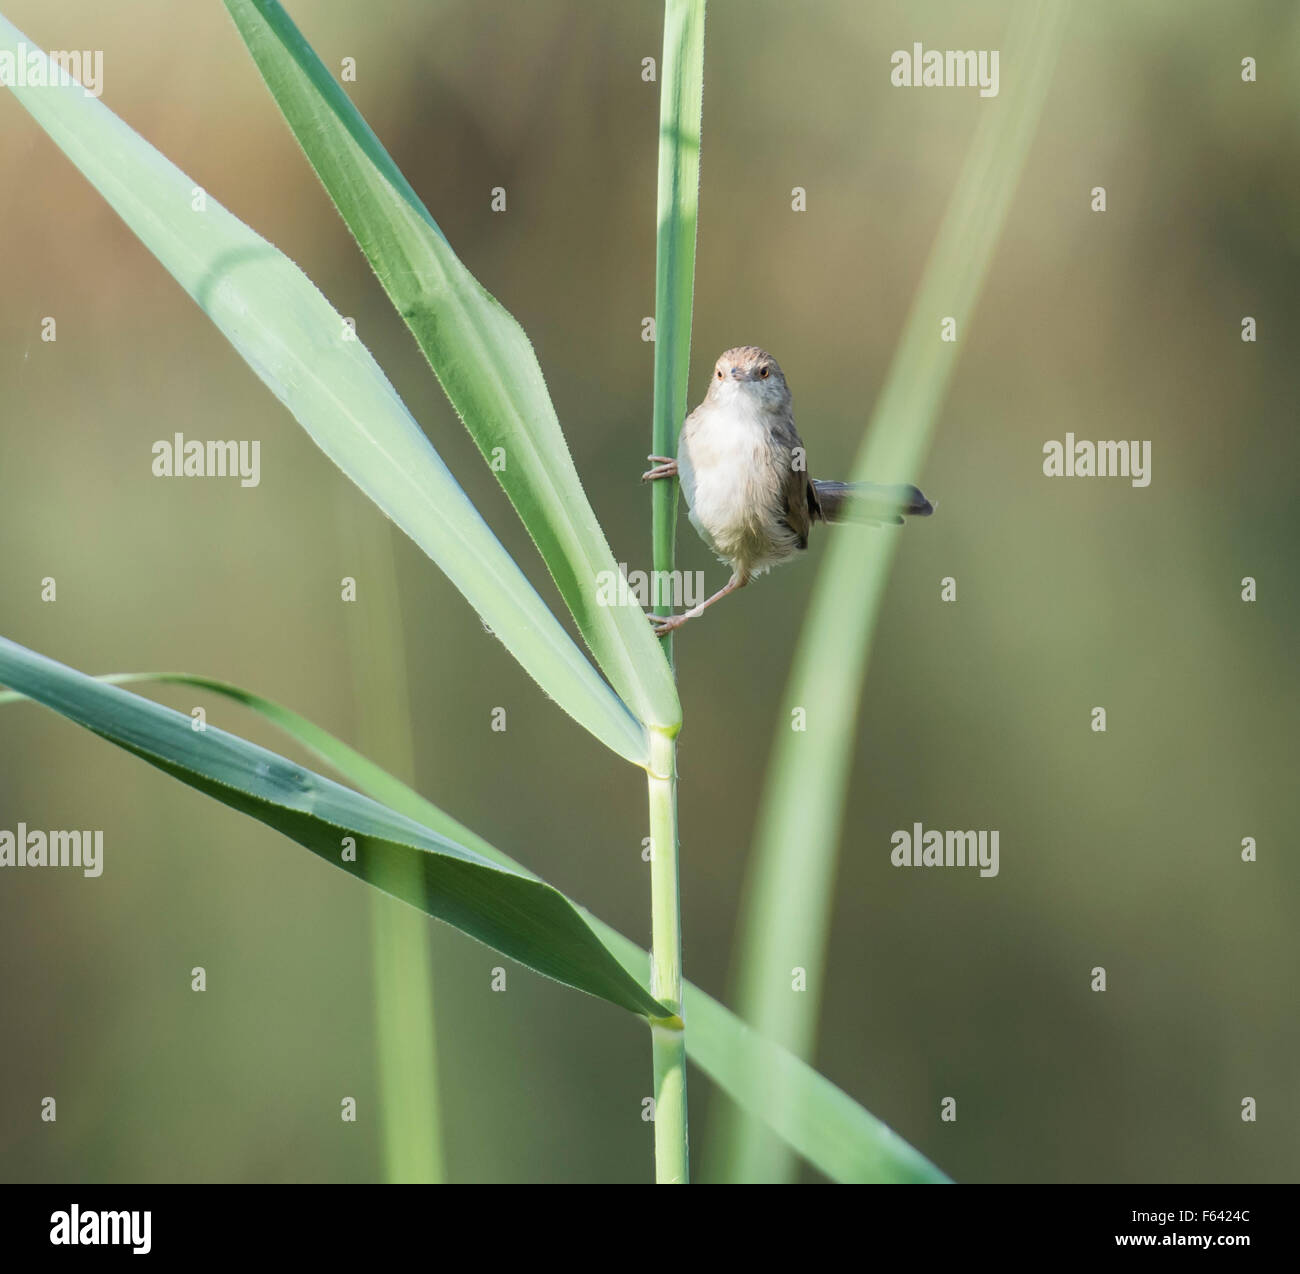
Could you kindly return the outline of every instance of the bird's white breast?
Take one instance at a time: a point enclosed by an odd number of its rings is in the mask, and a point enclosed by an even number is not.
[[[780,471],[773,463],[773,437],[761,406],[742,393],[736,393],[702,413],[697,413],[690,429],[683,432],[678,458],[679,478],[693,525],[719,555],[729,560],[751,558],[765,539],[764,516],[779,496],[773,486]]]

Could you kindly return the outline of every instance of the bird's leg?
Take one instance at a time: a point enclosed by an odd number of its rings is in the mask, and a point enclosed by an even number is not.
[[[680,614],[671,616],[662,616],[652,615],[648,617],[655,631],[656,637],[662,637],[670,633],[690,619],[699,617],[708,607],[728,594],[744,586],[748,581],[749,576],[735,573],[726,585],[710,598],[693,608]]]
[[[678,473],[677,461],[673,458],[655,455],[651,455],[646,458],[656,466],[642,474],[642,481],[652,481],[665,478],[676,477]]]

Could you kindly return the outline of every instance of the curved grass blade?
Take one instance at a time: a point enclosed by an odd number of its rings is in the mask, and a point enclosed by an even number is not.
[[[687,981],[685,999],[688,1055],[730,1098],[831,1179],[842,1183],[950,1184],[950,1179],[907,1141],[802,1060],[756,1032],[722,1004]],[[593,922],[593,926],[616,955],[631,955],[638,951],[634,943]],[[776,1106],[767,1105],[767,1091],[773,1085],[785,1092],[786,1100]],[[625,968],[636,968],[625,959]]]
[[[605,947],[572,902],[537,878],[487,857],[443,834],[262,747],[211,726],[197,732],[190,717],[83,674],[0,637],[0,682],[39,702],[209,796],[272,827],[334,865],[462,931],[540,973],[641,1015],[659,1018],[667,1013]],[[344,860],[345,838],[355,841],[355,860]]]
[[[276,0],[224,0],[277,105],[399,313],[406,322],[452,404],[487,459],[543,557],[584,638],[610,683],[643,723],[673,732],[681,723],[674,679],[640,608],[631,601],[601,596],[601,580],[617,581],[619,570],[581,485],[535,353],[519,323],[484,288],[457,257],[436,222],[351,102]]]
[[[768,1125],[814,1166],[834,1180],[845,1182],[905,1181],[943,1184],[949,1179],[921,1154],[841,1090],[783,1048],[762,1038],[716,999],[686,981],[685,1002],[690,1029],[686,1032],[688,1056],[730,1097]],[[485,859],[527,876],[529,871],[414,790],[310,720],[277,703],[223,681],[185,673],[112,674],[98,680],[116,684],[152,682],[188,685],[227,697],[261,715],[334,770],[379,801]],[[632,977],[639,979],[648,967],[649,953],[580,906],[579,912]],[[770,1073],[792,1095],[789,1102],[766,1106],[753,1077]],[[0,706],[25,696],[0,693]]]
[[[649,753],[645,730],[602,679],[492,533],[419,428],[368,350],[348,333],[341,317],[295,264],[208,196],[202,212],[192,208],[196,184],[106,108],[75,86],[12,87],[11,92],[203,310],[332,461],[442,568],[520,663],[556,702],[615,752],[642,766]],[[0,50],[50,60],[1,17]]]
[[[880,535],[865,555],[857,538],[831,537],[810,598],[783,711],[801,705],[817,728],[801,735],[779,730],[760,812],[737,945],[738,1011],[761,1035],[806,1058],[811,1055],[816,1033],[838,848],[858,707],[873,635],[897,538]],[[966,332],[1050,84],[1068,10],[1067,0],[1025,1],[1013,21],[1006,64],[1024,68],[1024,74],[983,117],[955,187],[852,477],[910,481],[921,470],[959,347],[935,338],[936,315],[954,315]],[[736,1183],[788,1181],[794,1168],[788,1153],[756,1119],[723,1109],[723,1122],[705,1157],[719,1160],[720,1175]],[[793,1100],[770,1075],[758,1103],[765,1113]],[[807,970],[808,991],[791,995],[788,970],[796,965]]]

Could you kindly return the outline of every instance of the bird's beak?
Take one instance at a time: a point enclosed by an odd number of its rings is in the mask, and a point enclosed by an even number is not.
[[[733,380],[743,380],[748,378],[746,372],[740,367],[733,366],[731,369],[731,376]]]

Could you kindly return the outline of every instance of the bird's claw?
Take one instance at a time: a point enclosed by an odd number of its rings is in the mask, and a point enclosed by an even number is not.
[[[662,616],[648,613],[647,617],[657,638],[662,638],[667,636],[684,623],[689,616],[685,614]]]
[[[665,637],[691,619],[697,618],[702,614],[704,608],[700,606],[674,615],[662,616],[647,612],[647,617],[652,626],[657,637]]]
[[[674,458],[655,455],[651,455],[646,458],[655,466],[641,475],[641,481],[652,481],[664,478],[675,477],[678,473],[677,462]]]

